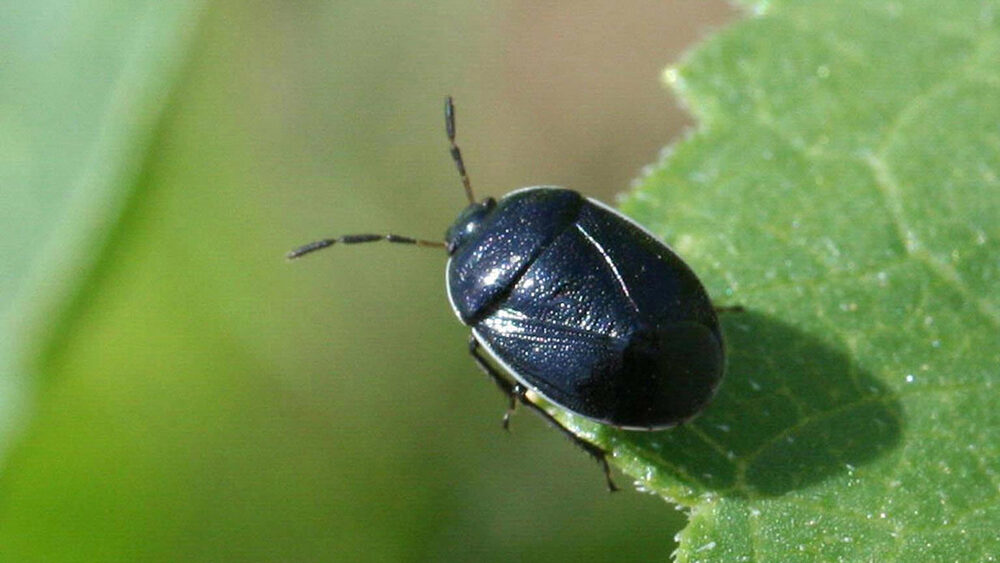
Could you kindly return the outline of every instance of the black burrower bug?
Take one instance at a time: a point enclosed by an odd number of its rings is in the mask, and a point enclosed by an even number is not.
[[[323,239],[290,251],[290,260],[332,245],[384,241],[442,248],[447,250],[447,294],[456,316],[473,331],[468,348],[476,363],[508,397],[509,407],[502,424],[507,428],[511,412],[518,402],[537,412],[602,464],[609,488],[614,491],[605,450],[574,435],[528,395],[533,392],[569,412],[612,426],[632,430],[657,430],[676,425],[696,416],[709,402],[723,377],[725,354],[716,311],[697,276],[670,248],[629,218],[599,202],[568,189],[551,186],[521,187],[498,200],[489,197],[476,202],[455,135],[455,111],[451,97],[445,99],[445,122],[451,153],[470,203],[448,229],[443,242],[394,235],[362,234]],[[508,373],[508,378],[482,355],[483,350]]]

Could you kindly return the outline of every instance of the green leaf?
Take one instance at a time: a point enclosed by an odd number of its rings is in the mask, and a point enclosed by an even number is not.
[[[39,352],[65,325],[57,319],[65,318],[86,282],[129,198],[140,185],[137,179],[162,112],[168,104],[174,81],[180,73],[201,7],[200,0],[161,3],[141,0],[114,3],[45,1],[11,6],[0,20],[0,33],[5,45],[0,74],[0,193],[0,263],[4,264],[0,282],[0,460],[4,455],[30,406],[30,398],[40,376],[35,365]]]
[[[716,400],[701,417],[679,428],[655,433],[620,432],[575,419],[564,419],[581,434],[613,450],[613,462],[640,485],[690,509],[690,523],[680,534],[679,561],[985,561],[1000,553],[1000,335],[1000,2],[886,2],[842,1],[821,3],[777,2],[752,4],[754,15],[704,44],[664,77],[700,121],[698,131],[667,153],[623,203],[624,210],[672,243],[700,275],[719,305],[743,305],[749,312],[723,315],[730,368]]]

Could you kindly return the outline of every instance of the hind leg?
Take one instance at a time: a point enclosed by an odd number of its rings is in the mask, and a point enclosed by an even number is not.
[[[598,446],[584,440],[565,427],[546,410],[530,400],[527,396],[527,390],[522,386],[511,382],[500,374],[482,355],[478,341],[473,336],[469,343],[469,351],[480,368],[489,375],[501,390],[509,397],[510,405],[508,412],[504,415],[504,427],[507,428],[508,420],[516,401],[531,409],[557,429],[572,442],[582,449],[601,464],[609,491],[613,492],[619,490],[612,479],[609,465],[607,461],[608,452]]]
[[[741,313],[745,312],[745,308],[741,305],[731,305],[729,306],[715,306],[714,309],[717,314],[734,313]]]

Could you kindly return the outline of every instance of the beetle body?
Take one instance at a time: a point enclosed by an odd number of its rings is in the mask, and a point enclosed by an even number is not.
[[[596,421],[623,428],[648,430],[665,428],[687,420],[702,410],[711,398],[723,375],[724,351],[716,313],[701,283],[690,269],[672,250],[625,216],[574,191],[557,187],[541,186],[516,190],[498,201],[488,199],[469,205],[445,235],[448,249],[447,290],[455,314],[472,329],[474,338],[520,383],[562,407]]]
[[[724,349],[715,309],[696,275],[673,251],[628,217],[574,191],[551,186],[521,188],[499,199],[476,200],[455,136],[455,112],[451,97],[445,98],[445,126],[452,156],[470,203],[447,231],[443,242],[390,234],[352,234],[317,240],[287,253],[290,260],[333,245],[382,241],[447,249],[447,295],[458,318],[472,330],[469,352],[477,364],[510,400],[503,427],[518,402],[535,411],[602,464],[609,490],[616,490],[607,459],[608,451],[574,434],[527,394],[532,390],[560,407],[605,424],[634,430],[653,430],[674,426],[698,414],[708,404],[724,374]],[[483,347],[510,375],[506,377],[481,354]]]

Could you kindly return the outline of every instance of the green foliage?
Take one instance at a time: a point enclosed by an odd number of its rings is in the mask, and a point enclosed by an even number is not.
[[[27,2],[0,18],[5,50],[0,72],[0,231],[3,273],[0,277],[0,554],[18,561],[428,559],[524,559],[640,557],[667,544],[676,526],[657,498],[601,495],[597,473],[554,434],[519,417],[512,440],[497,430],[502,403],[470,367],[440,287],[441,262],[383,247],[292,270],[279,257],[293,244],[349,226],[431,234],[453,216],[458,188],[440,136],[440,90],[468,79],[449,56],[477,51],[470,37],[448,35],[482,7],[374,13],[362,2],[310,7],[216,1],[201,19],[201,2]],[[625,210],[673,243],[703,277],[719,304],[743,304],[750,312],[724,316],[731,370],[713,406],[689,426],[654,434],[618,432],[572,419],[579,432],[613,448],[616,464],[647,489],[690,509],[690,524],[681,534],[680,560],[984,560],[1000,552],[998,345],[1000,119],[997,2],[754,4],[756,15],[709,41],[667,77],[699,120],[700,129],[656,166],[624,204]],[[31,426],[12,453],[5,448],[27,376],[39,379]],[[404,36],[437,52],[385,40]]]
[[[0,277],[0,460],[29,408],[25,407],[40,350],[64,325],[59,321],[66,316],[66,303],[81,294],[82,275],[97,262],[124,207],[133,195],[158,123],[182,68],[202,4],[199,0],[163,3],[129,0],[110,6],[103,2],[85,1],[72,4],[51,2],[6,7],[0,22],[0,36],[4,41],[4,56],[0,71],[0,191],[0,263],[4,264]]]
[[[701,127],[654,166],[623,204],[624,210],[672,243],[702,277],[719,305],[743,304],[749,312],[723,315],[729,353],[729,373],[714,403],[700,418],[679,428],[651,434],[615,431],[570,419],[580,433],[613,449],[613,462],[640,485],[690,509],[690,523],[680,534],[679,561],[983,561],[1000,554],[1000,291],[1000,2],[857,2],[778,2],[753,4],[756,14],[702,45],[665,77],[695,114]]]

